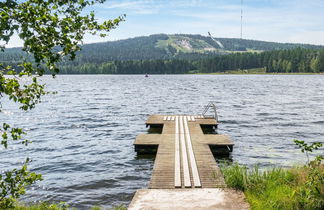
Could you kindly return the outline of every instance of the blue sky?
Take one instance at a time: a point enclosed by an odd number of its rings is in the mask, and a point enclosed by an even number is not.
[[[111,32],[109,37],[103,38],[90,36],[86,36],[85,43],[98,42],[123,39],[133,37],[161,33],[173,34],[177,33],[198,34],[207,35],[208,30],[216,37],[240,38],[240,20],[241,0],[118,0],[108,0],[103,4],[94,5],[90,10],[94,10],[99,20],[110,19],[118,16],[122,14],[127,14],[126,21],[121,23],[119,27]],[[320,44],[324,45],[324,0],[243,0],[243,38],[250,39],[281,42]],[[10,43],[10,47],[19,45],[17,39]]]

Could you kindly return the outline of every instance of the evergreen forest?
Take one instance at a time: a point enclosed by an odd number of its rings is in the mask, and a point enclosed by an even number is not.
[[[315,73],[324,72],[324,50],[323,46],[300,44],[278,43],[240,39],[220,38],[216,39],[222,43],[224,47],[222,48],[209,37],[198,35],[172,35],[158,34],[145,37],[140,37],[110,42],[90,44],[84,45],[82,51],[78,52],[78,55],[74,61],[66,60],[59,63],[60,74],[168,74],[205,73],[220,73],[234,70],[258,68],[264,68],[267,73]],[[12,48],[0,53],[0,61],[5,65],[10,65],[14,67],[19,71],[19,64],[23,58],[32,61],[33,57],[29,57],[19,48]]]

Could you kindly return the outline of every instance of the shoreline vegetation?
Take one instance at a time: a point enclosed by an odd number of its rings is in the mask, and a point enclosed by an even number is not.
[[[323,75],[324,73],[322,73],[316,72],[318,73],[310,72],[294,72],[288,73],[272,72],[268,72],[267,73],[266,68],[254,68],[250,69],[244,69],[230,70],[223,72],[205,73],[197,73],[194,71],[188,74],[205,75],[245,75]]]
[[[281,209],[290,210],[297,210],[301,209],[306,210],[320,210],[324,209],[324,164],[322,164],[324,157],[320,155],[316,156],[314,160],[310,161],[309,154],[323,146],[323,144],[319,142],[308,144],[303,141],[294,139],[294,142],[306,156],[307,160],[307,164],[303,166],[297,166],[289,168],[272,168],[264,170],[260,170],[257,165],[251,169],[236,163],[231,165],[225,162],[221,167],[222,172],[224,176],[226,184],[231,188],[241,191],[245,194],[247,202],[250,204],[252,210],[264,210],[262,209],[273,210]]]
[[[304,166],[297,166],[290,168],[272,168],[262,171],[257,166],[251,169],[240,165],[236,164],[222,166],[221,168],[225,178],[226,184],[231,188],[241,191],[245,194],[247,202],[250,204],[252,210],[261,210],[265,209],[270,210],[284,209],[289,210],[299,209],[310,210],[320,210],[324,208],[324,185],[323,180],[324,168],[323,164],[312,167]],[[314,180],[314,171],[318,172],[319,178]],[[317,181],[319,183],[310,183],[313,181]]]

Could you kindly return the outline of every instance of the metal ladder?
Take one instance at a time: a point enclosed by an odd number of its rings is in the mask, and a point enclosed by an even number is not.
[[[207,106],[206,105],[202,113],[202,114],[204,117],[205,118],[214,118],[217,122],[218,120],[218,118],[216,106],[214,103],[215,102],[210,101]],[[211,116],[206,115],[206,114],[210,108],[213,110],[214,114]]]

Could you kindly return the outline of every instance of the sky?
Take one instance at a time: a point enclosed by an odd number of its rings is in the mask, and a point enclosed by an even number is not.
[[[241,0],[117,0],[107,0],[105,3],[92,6],[86,12],[93,10],[100,21],[115,18],[122,14],[126,14],[126,19],[117,28],[110,32],[108,37],[104,38],[86,35],[84,43],[111,41],[160,33],[173,34],[179,33],[188,34],[199,34],[207,36],[209,31],[214,37],[236,38],[240,38],[241,16]],[[279,42],[304,43],[324,45],[324,0],[243,0],[243,39],[249,39]],[[22,44],[15,36],[8,47],[16,47]]]

